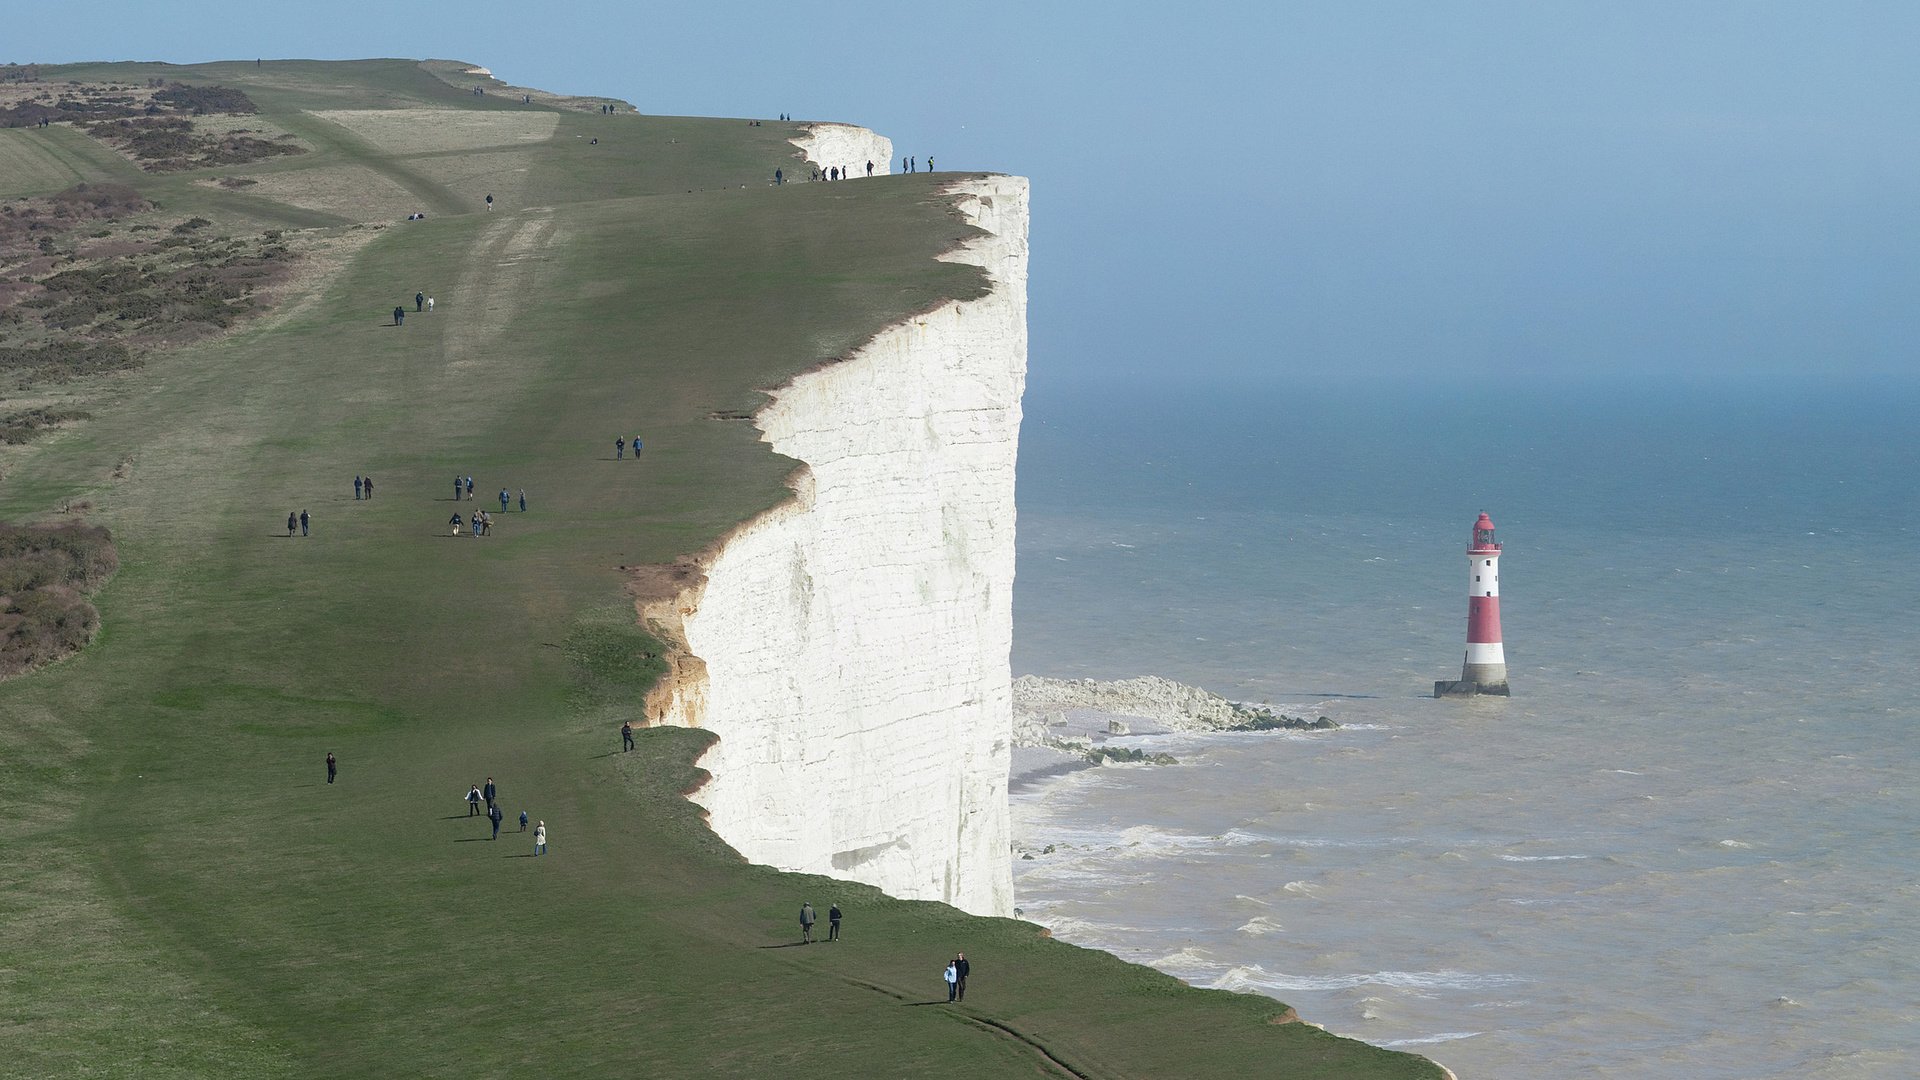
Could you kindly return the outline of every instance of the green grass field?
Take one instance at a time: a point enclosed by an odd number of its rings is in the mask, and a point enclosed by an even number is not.
[[[471,123],[410,154],[403,129],[355,129],[311,114],[322,110],[528,108],[470,94],[411,61],[62,68],[54,78],[142,80],[153,74],[240,87],[314,152],[235,169],[144,178],[71,130],[0,131],[0,196],[44,193],[87,178],[133,181],[168,214],[199,213],[229,231],[306,227],[339,265],[233,336],[162,355],[89,391],[92,419],[22,448],[0,482],[0,519],[40,521],[77,498],[119,539],[122,571],[97,598],[105,629],[84,653],[0,688],[0,1046],[0,1076],[128,1077],[1087,1076],[1432,1077],[1433,1064],[1275,1021],[1285,1008],[1267,998],[1194,990],[1158,973],[1047,939],[1037,927],[744,864],[684,801],[706,733],[650,728],[632,755],[613,752],[658,664],[625,596],[623,568],[685,556],[781,498],[787,469],[746,426],[709,417],[756,408],[764,392],[911,312],[983,289],[977,270],[933,259],[963,232],[933,176],[769,188],[794,126],[563,111],[542,141],[497,142],[499,127]],[[421,223],[289,180],[309,204],[207,184],[214,176],[320,174],[381,176],[430,215]],[[503,486],[528,492],[530,511],[500,514],[493,538],[448,536],[452,477],[470,472],[483,508]],[[461,802],[468,785],[492,775],[510,818],[524,808],[551,828],[551,855],[537,859],[513,822],[496,844]],[[793,949],[801,900],[848,910],[844,943]],[[976,962],[969,1002],[944,1004],[939,969],[957,948]],[[642,461],[612,461],[612,438],[640,430],[648,443]],[[417,289],[437,298],[437,312],[387,325]],[[314,536],[287,538],[285,517],[310,510]],[[373,501],[353,500],[354,475],[376,478]],[[323,780],[329,750],[341,758],[339,783]]]

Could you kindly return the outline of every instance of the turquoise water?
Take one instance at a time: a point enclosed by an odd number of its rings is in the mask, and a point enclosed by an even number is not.
[[[1023,431],[1014,671],[1060,676],[1160,675],[1348,725],[1328,735],[1160,736],[1131,740],[1175,753],[1182,765],[1079,772],[1015,800],[1016,839],[1057,854],[1016,865],[1016,903],[1064,937],[1163,967],[1196,983],[1272,993],[1336,1032],[1428,1053],[1466,1077],[1908,1077],[1920,1062],[1920,797],[1915,658],[1920,655],[1920,447],[1909,433],[1920,385],[1543,383],[1501,387],[1494,410],[1449,387],[1170,386],[1099,390],[1035,382]],[[1511,700],[1432,701],[1432,680],[1457,677],[1463,647],[1467,530],[1483,508],[1498,524]]]

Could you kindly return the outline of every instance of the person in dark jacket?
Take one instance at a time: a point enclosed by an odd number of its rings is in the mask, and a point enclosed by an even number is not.
[[[829,923],[829,930],[828,941],[839,941],[842,916],[841,912],[836,903],[831,905],[828,913]]]
[[[492,831],[491,839],[497,841],[498,834],[504,815],[502,810],[497,804],[490,808],[488,815],[491,823]]]
[[[299,526],[298,515],[290,510],[287,520],[287,535],[291,537]]]
[[[335,755],[330,751],[326,757],[327,781],[330,785],[335,782],[337,771],[337,761]]]
[[[962,951],[956,955],[953,965],[956,974],[955,987],[955,995],[957,1000],[964,1000],[970,966]]]

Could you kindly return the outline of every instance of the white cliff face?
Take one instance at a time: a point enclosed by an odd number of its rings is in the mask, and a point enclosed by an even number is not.
[[[865,128],[835,123],[814,123],[808,125],[805,134],[791,141],[803,151],[809,163],[818,166],[824,173],[831,167],[846,168],[855,179],[864,176],[867,162],[873,163],[873,176],[889,175],[893,150],[891,140]]]
[[[679,597],[673,612],[690,658],[655,698],[663,721],[710,728],[720,737],[700,762],[713,777],[696,795],[717,833],[754,862],[868,882],[896,896],[944,901],[976,914],[1009,914],[1012,905],[1006,791],[1009,766],[1015,463],[1026,358],[1027,181],[992,176],[961,185],[961,207],[987,234],[947,257],[987,268],[994,288],[980,300],[953,303],[885,330],[849,359],[793,379],[756,418],[773,449],[804,462],[792,500],[742,528],[711,558],[704,587]]]

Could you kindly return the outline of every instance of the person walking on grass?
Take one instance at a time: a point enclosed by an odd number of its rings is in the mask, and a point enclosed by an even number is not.
[[[617,436],[615,441],[616,449],[616,460],[624,459],[625,443],[625,437]]]
[[[642,441],[637,434],[631,439],[630,446],[636,461],[639,457],[642,450]]]
[[[490,213],[493,208],[494,199],[493,195],[490,193],[485,196],[485,201],[487,209]]]
[[[957,972],[955,965],[951,961],[944,970],[943,977],[947,985],[948,1003],[952,1003],[956,1000]]]
[[[451,517],[450,521],[451,529],[451,535],[456,537],[460,535],[462,520],[460,513],[456,510]]]
[[[547,831],[543,821],[536,824],[534,832],[534,854],[537,856],[545,854],[547,845]]]
[[[471,515],[469,523],[470,535],[476,538],[481,537],[481,517],[480,512],[476,510]]]
[[[307,510],[303,509],[299,515],[299,522],[302,536],[308,536],[310,528],[310,516]]]
[[[469,817],[476,816],[480,813],[481,793],[478,785],[472,785],[466,797],[469,807]]]
[[[335,781],[337,772],[337,761],[335,756],[331,751],[326,756],[327,783],[332,785]]]
[[[492,778],[488,777],[482,790],[482,794],[489,808],[492,809],[496,808],[497,788]]]
[[[803,902],[803,906],[800,912],[799,919],[802,932],[802,944],[811,943],[812,939],[811,935],[816,919],[814,910],[809,902]]]
[[[627,752],[634,749],[635,743],[631,721],[623,722],[621,730],[623,742],[623,752]]]
[[[527,511],[527,500],[525,490],[521,489],[518,495],[518,505],[519,511],[523,513]]]
[[[356,475],[353,484],[355,494],[354,496],[356,502],[362,500],[363,481],[361,477]]]
[[[396,306],[393,310],[393,326],[402,326],[405,312],[403,306]]]
[[[294,512],[290,511],[287,520],[287,534],[290,538],[298,527],[298,517]]]
[[[524,810],[519,813],[519,831],[523,833],[527,831],[529,818],[527,812]]]
[[[427,313],[432,313],[435,306],[435,299],[432,297],[428,297],[426,301],[426,309]]]
[[[828,941],[837,942],[840,938],[842,914],[836,902],[830,906],[828,914],[829,924]]]
[[[472,475],[465,476],[464,484],[466,499],[471,502],[474,497],[475,484]]]
[[[955,982],[956,996],[957,1000],[964,1001],[970,966],[962,951],[956,955],[952,965],[956,977]],[[931,171],[931,159],[929,159],[929,171]]]
[[[491,840],[497,841],[499,831],[504,815],[499,806],[495,805],[489,809],[488,817],[491,823]]]
[[[416,312],[424,311],[425,297],[423,292],[416,292],[415,300],[416,304]]]
[[[508,512],[510,503],[510,493],[508,489],[503,487],[499,493],[499,500],[501,507],[501,512],[504,514]]]
[[[373,479],[369,476],[364,479],[364,490],[366,499],[370,500],[373,495]]]

